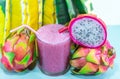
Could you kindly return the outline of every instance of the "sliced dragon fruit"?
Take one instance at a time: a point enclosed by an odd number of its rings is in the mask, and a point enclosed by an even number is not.
[[[107,36],[106,26],[102,20],[98,18],[94,15],[88,14],[84,14],[79,16],[78,17],[71,20],[69,26],[65,28],[60,29],[59,32],[62,32],[66,30],[69,30],[71,38],[75,43],[84,47],[95,48],[100,47],[105,43]]]
[[[86,47],[94,48],[102,46],[105,42],[106,40],[107,34],[105,26],[106,28],[106,26],[101,19],[97,18],[96,16],[92,15],[84,14],[86,15],[81,15],[74,19],[70,22],[69,27],[70,35],[73,41],[78,44],[83,46]]]
[[[103,46],[99,48],[94,48],[94,49],[82,47],[81,46],[74,52],[70,61],[70,65],[72,66],[72,73],[75,74],[91,75],[96,75],[101,74],[107,71],[109,69],[107,68],[112,68],[114,64],[114,60],[116,56],[115,50],[114,49],[111,45],[107,39],[105,43]]]

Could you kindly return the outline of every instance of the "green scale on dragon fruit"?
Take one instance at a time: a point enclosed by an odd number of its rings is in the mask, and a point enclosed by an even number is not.
[[[71,60],[70,61],[71,66],[72,66],[71,70],[73,74],[77,74],[88,75],[96,75],[101,74],[106,72],[109,67],[111,67],[112,69],[114,62],[114,58],[115,60],[116,54],[114,48],[110,45],[109,41],[105,41],[107,42],[101,47],[92,49],[89,48],[79,47],[72,56]]]
[[[2,48],[2,56],[1,61],[3,65],[4,65],[7,70],[12,71],[20,72],[27,69],[31,70],[35,67],[36,63],[36,53],[37,51],[35,45],[36,47],[35,43],[36,45],[35,39],[35,35],[33,33],[27,32],[29,31],[24,28],[20,29],[18,31],[10,33],[8,37],[6,39],[3,47]]]

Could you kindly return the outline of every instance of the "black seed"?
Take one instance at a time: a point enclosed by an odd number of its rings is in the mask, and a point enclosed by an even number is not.
[[[79,41],[83,39],[79,38],[78,38]]]
[[[84,22],[83,25],[84,26],[85,26]]]
[[[89,31],[86,35],[86,37],[89,37],[90,36]]]
[[[82,20],[85,22],[86,22],[86,20]]]
[[[82,33],[80,32],[77,34],[82,35]]]
[[[104,37],[102,37],[102,40],[104,40]]]
[[[78,27],[75,28],[78,29]]]
[[[76,32],[75,28],[73,31],[74,32]]]
[[[83,37],[83,39],[86,39],[86,37]]]

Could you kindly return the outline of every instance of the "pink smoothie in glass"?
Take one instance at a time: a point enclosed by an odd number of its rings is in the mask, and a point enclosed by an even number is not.
[[[52,25],[47,25],[42,27],[37,31],[39,34],[39,36],[37,36],[38,40],[39,53],[40,67],[43,72],[49,75],[59,75],[64,73],[68,67],[69,60],[70,50],[70,37],[68,32],[59,33],[58,30],[62,28],[63,26],[64,28],[64,26],[56,24],[50,24]]]

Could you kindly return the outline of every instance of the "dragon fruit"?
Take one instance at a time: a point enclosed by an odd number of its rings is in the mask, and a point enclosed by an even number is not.
[[[24,70],[28,68],[28,69],[32,69],[34,68],[36,63],[35,62],[36,60],[35,55],[34,51],[35,53],[35,35],[31,33],[31,34],[29,33],[27,29],[23,28],[21,29],[20,29],[17,31],[10,34],[5,41],[4,46],[2,48],[2,56],[1,61],[3,65],[4,65],[6,69],[10,71],[14,71],[19,72]]]
[[[89,14],[85,14],[78,16],[78,17],[71,20],[69,26],[68,31],[69,29],[71,38],[75,43],[84,47],[95,48],[101,47],[105,42],[107,37],[106,26],[102,20],[93,15]]]
[[[105,72],[106,72],[109,67],[113,67],[113,63],[116,56],[114,49],[107,40],[104,45],[101,47],[92,49],[88,48],[80,47],[77,49],[73,55],[71,61],[70,59],[70,63],[72,67],[72,72],[75,74],[92,75],[91,74],[93,75],[94,74],[101,74]]]

